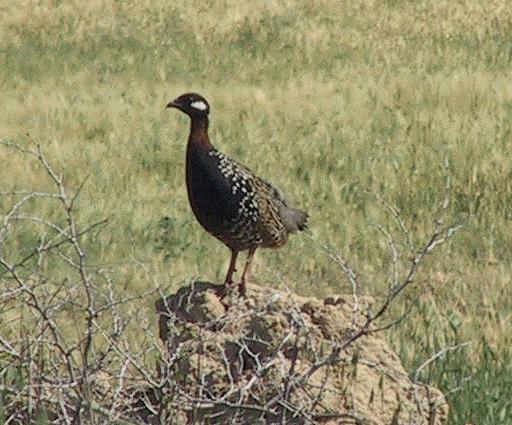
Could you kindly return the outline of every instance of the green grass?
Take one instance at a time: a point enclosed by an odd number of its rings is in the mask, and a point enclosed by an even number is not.
[[[506,424],[511,423],[512,413],[512,371],[509,355],[500,356],[491,350],[484,340],[482,353],[475,363],[465,354],[457,354],[453,356],[449,356],[441,362],[439,367],[426,377],[430,382],[436,382],[448,395],[451,407],[451,423],[456,424],[464,423],[487,424]],[[451,395],[449,391],[454,391]]]
[[[184,184],[184,147],[189,125],[184,117],[163,107],[168,101],[187,90],[200,91],[212,105],[211,137],[216,146],[274,182],[292,202],[311,213],[310,237],[337,249],[365,274],[368,294],[381,295],[389,263],[385,245],[368,221],[377,220],[396,232],[391,220],[371,194],[378,193],[399,209],[416,245],[426,239],[434,226],[433,216],[444,196],[444,158],[448,158],[453,198],[445,220],[466,222],[466,228],[429,261],[418,281],[429,288],[411,318],[389,335],[396,347],[411,345],[405,360],[429,357],[433,346],[418,344],[415,335],[435,335],[456,318],[459,341],[476,341],[471,349],[447,356],[427,378],[446,389],[456,381],[450,369],[474,376],[452,399],[452,424],[465,420],[480,424],[505,423],[499,416],[507,408],[506,400],[492,400],[491,388],[510,393],[505,360],[512,355],[510,326],[512,258],[512,157],[510,146],[512,127],[511,63],[512,59],[512,11],[505,0],[494,0],[483,5],[476,1],[373,1],[207,2],[192,8],[189,2],[45,2],[18,7],[6,2],[1,6],[0,45],[0,137],[24,144],[36,139],[60,169],[71,187],[90,174],[79,205],[82,222],[112,216],[109,226],[100,236],[88,238],[90,263],[115,264],[128,293],[139,293],[153,285],[146,274],[132,269],[134,258],[147,265],[158,283],[180,282],[195,277],[221,281],[227,268],[228,250],[203,232],[189,211]],[[302,294],[326,294],[351,290],[338,268],[307,237],[297,236],[283,250],[258,252],[254,275],[260,284],[276,284],[275,273]],[[13,154],[3,150],[0,159],[2,191],[16,186],[44,188],[38,169]],[[484,361],[478,342],[485,336],[491,357]],[[18,247],[37,237],[36,230],[20,236]],[[481,404],[467,403],[472,391],[480,394]]]
[[[438,360],[424,370],[419,376],[421,381],[434,383],[444,392],[450,407],[448,424],[511,424],[512,412],[512,371],[510,353],[504,355],[496,353],[488,344],[485,338],[480,341],[475,341],[476,348],[480,354],[476,357],[470,355],[467,348],[460,348],[446,353]],[[430,350],[433,355],[447,346],[437,343],[436,346],[425,347],[425,351]],[[422,356],[410,364],[410,369],[413,370],[425,360]],[[407,351],[403,345],[402,350]],[[418,339],[417,343],[422,344]]]

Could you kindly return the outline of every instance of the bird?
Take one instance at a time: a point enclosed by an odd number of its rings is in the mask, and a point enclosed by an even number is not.
[[[236,271],[237,256],[240,252],[248,251],[244,269],[238,287],[240,295],[244,296],[246,292],[246,283],[250,277],[251,265],[257,248],[275,248],[283,246],[287,242],[289,234],[304,230],[307,226],[308,214],[300,209],[290,207],[281,191],[243,165],[219,151],[212,144],[208,135],[210,105],[204,97],[196,93],[185,93],[168,103],[167,108],[176,108],[190,117],[190,130],[186,151],[186,184],[189,203],[194,215],[205,230],[226,245],[231,251],[230,262],[222,291],[225,295],[234,287],[233,275]]]

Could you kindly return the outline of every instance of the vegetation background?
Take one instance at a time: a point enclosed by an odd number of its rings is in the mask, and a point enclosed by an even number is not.
[[[283,282],[300,293],[320,295],[351,291],[339,267],[323,252],[323,245],[343,254],[364,275],[367,293],[377,297],[385,291],[389,263],[386,242],[371,223],[383,223],[399,240],[401,236],[376,195],[397,207],[414,243],[422,241],[433,231],[435,213],[444,197],[445,175],[452,177],[452,199],[446,220],[466,224],[462,231],[429,260],[417,282],[424,290],[409,318],[387,334],[410,371],[445,346],[471,340],[470,348],[450,352],[422,372],[421,378],[445,390],[451,405],[450,424],[512,424],[512,146],[512,6],[508,0],[477,0],[233,1],[18,1],[0,1],[0,137],[22,144],[35,140],[62,171],[69,185],[76,185],[91,174],[80,198],[80,219],[86,222],[110,215],[108,230],[87,240],[90,262],[115,266],[124,291],[132,295],[152,287],[155,283],[135,263],[145,264],[155,281],[176,286],[195,277],[221,282],[229,259],[228,250],[202,230],[189,211],[184,183],[184,155],[188,126],[187,117],[165,109],[165,103],[189,89],[203,94],[211,103],[211,138],[216,146],[281,187],[292,203],[305,209],[311,214],[309,234],[293,238],[283,250],[258,252],[253,279],[266,286]],[[30,164],[4,150],[0,156],[0,191],[22,186],[45,189]],[[21,251],[26,240],[18,238],[12,247]],[[151,316],[153,305],[141,306]]]

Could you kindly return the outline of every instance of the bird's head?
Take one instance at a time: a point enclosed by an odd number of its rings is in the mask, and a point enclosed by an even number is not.
[[[180,96],[167,104],[167,108],[176,108],[190,116],[191,118],[202,117],[207,117],[209,113],[209,105],[205,98],[198,94],[194,93],[185,93]]]

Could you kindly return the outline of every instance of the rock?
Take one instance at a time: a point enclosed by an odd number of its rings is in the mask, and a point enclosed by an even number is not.
[[[180,402],[176,404],[178,412],[187,416],[187,423],[221,424],[328,424],[333,425],[350,423],[380,425],[420,424],[439,425],[446,423],[448,410],[444,396],[439,390],[410,380],[398,357],[378,333],[365,335],[338,352],[335,348],[342,346],[366,321],[366,311],[374,303],[370,297],[359,297],[356,310],[351,296],[330,297],[323,300],[302,297],[268,288],[249,285],[245,299],[233,294],[221,299],[217,285],[201,282],[180,289],[177,293],[156,303],[160,319],[160,335],[166,346],[169,358],[176,359],[170,378],[179,390]],[[323,361],[323,367],[315,367]]]

